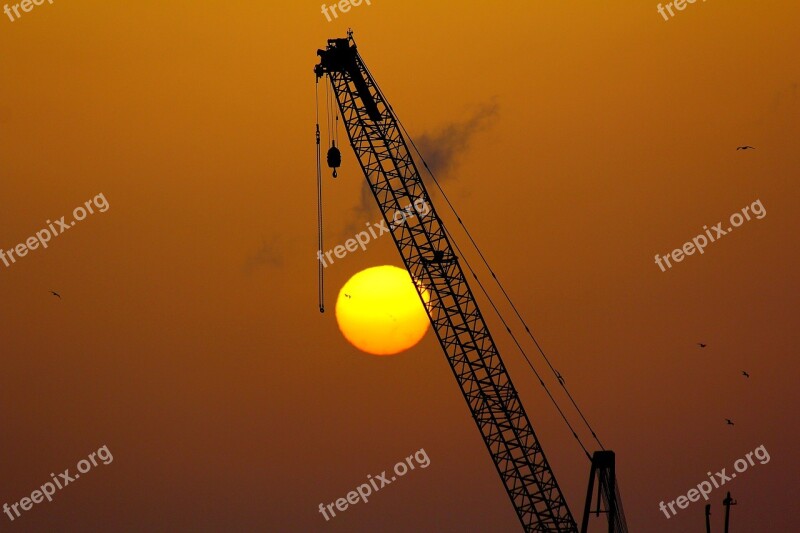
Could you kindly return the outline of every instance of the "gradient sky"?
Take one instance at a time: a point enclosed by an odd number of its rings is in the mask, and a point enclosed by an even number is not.
[[[520,531],[518,522],[433,333],[405,354],[385,359],[361,354],[337,331],[331,298],[352,274],[370,266],[402,263],[388,236],[326,269],[329,313],[317,312],[313,69],[317,49],[352,26],[362,55],[412,136],[453,157],[440,173],[448,193],[607,447],[617,452],[618,474],[631,532],[656,533],[702,531],[703,503],[695,503],[667,521],[657,504],[674,499],[762,444],[772,457],[712,494],[715,532],[722,530],[724,488],[736,497],[731,532],[795,531],[798,518],[798,303],[800,136],[800,5],[785,1],[698,1],[665,22],[652,2],[482,2],[373,0],[328,23],[316,2],[98,2],[54,0],[12,22],[0,14],[0,191],[0,248],[7,250],[101,192],[111,207],[0,271],[0,503],[13,503],[105,444],[115,461],[95,469],[13,522],[0,513],[0,531]],[[590,467],[517,351],[489,318],[506,364],[574,515],[580,517]],[[361,203],[365,182],[351,151],[344,150],[339,180],[325,179],[326,243],[330,249],[379,216],[377,206]],[[327,523],[317,510],[423,447],[432,461]],[[653,261],[759,198],[767,212],[665,273]],[[436,193],[431,199],[462,245],[466,242]]]

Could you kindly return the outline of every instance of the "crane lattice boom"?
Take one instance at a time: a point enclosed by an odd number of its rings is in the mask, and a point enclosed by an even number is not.
[[[528,532],[578,532],[576,524],[491,336],[440,219],[433,205],[401,132],[397,119],[362,60],[351,38],[329,40],[326,50],[319,50],[320,62],[314,70],[318,78],[328,75],[351,144],[407,269],[418,285],[420,299],[426,289],[430,298],[426,308],[434,330],[523,527]],[[431,208],[426,216],[409,219],[405,224],[392,226],[389,214],[419,200],[426,201]]]

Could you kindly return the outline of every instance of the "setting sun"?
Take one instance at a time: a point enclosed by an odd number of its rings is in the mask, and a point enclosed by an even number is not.
[[[339,328],[346,339],[357,348],[365,352],[376,355],[393,355],[413,347],[422,339],[429,327],[429,319],[410,276],[406,270],[392,266],[380,266],[366,269],[352,276],[340,290],[336,305],[335,312]],[[423,294],[425,302],[430,301],[427,289]]]

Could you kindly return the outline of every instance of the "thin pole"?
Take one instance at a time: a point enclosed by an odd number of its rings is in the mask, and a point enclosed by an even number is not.
[[[724,506],[726,507],[725,520],[724,533],[729,533],[729,525],[730,509],[731,505],[736,505],[736,501],[732,499],[729,490],[726,497],[723,501]]]

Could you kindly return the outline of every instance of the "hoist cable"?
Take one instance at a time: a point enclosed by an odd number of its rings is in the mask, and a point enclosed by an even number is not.
[[[468,237],[472,245],[476,250],[498,286],[509,303],[531,339],[551,370],[595,440],[603,450],[604,448],[598,437],[565,385],[563,378],[554,368],[515,305],[499,280],[451,202],[425,160],[400,119],[394,114],[400,128],[423,164],[451,210]],[[543,382],[524,350],[520,347],[521,352],[547,392],[557,409],[561,414],[568,427],[572,430],[571,426],[547,387]],[[383,92],[364,62],[360,62],[373,81],[377,90],[386,102]],[[511,332],[502,316],[492,302],[493,307],[511,334]],[[582,448],[586,450],[577,435],[573,432]],[[454,239],[452,239],[457,249],[457,244]],[[473,276],[478,280],[473,271]],[[516,339],[512,333],[512,338]],[[479,284],[483,287],[478,279]],[[452,234],[448,233],[452,238]]]
[[[315,134],[316,142],[316,171],[317,175],[318,217],[318,254],[321,254],[323,249],[323,204],[322,187],[321,164],[320,132],[319,125],[319,83],[317,77],[316,84],[316,96],[315,100],[316,120],[316,130]],[[318,300],[320,313],[324,313],[324,266],[322,260],[318,257]]]

